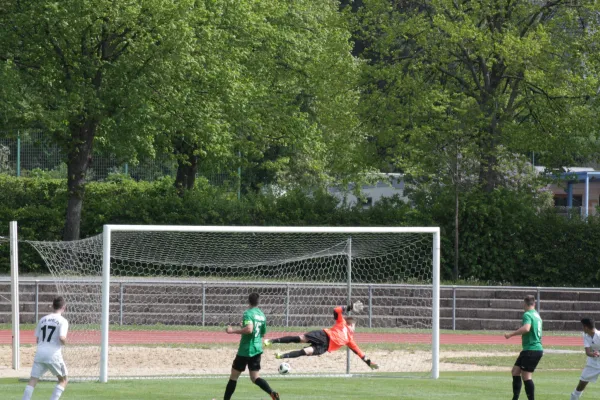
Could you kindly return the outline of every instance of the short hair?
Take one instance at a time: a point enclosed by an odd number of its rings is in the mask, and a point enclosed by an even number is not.
[[[524,301],[528,306],[532,306],[534,305],[536,300],[535,296],[531,295],[527,295],[524,299]]]
[[[582,325],[590,329],[595,329],[595,324],[593,319],[589,318],[582,318],[581,321]]]
[[[253,307],[254,307],[258,306],[259,302],[260,295],[257,293],[254,292],[249,295],[248,300],[249,304]]]
[[[61,309],[64,307],[66,303],[65,299],[62,296],[58,296],[54,298],[53,303],[53,309],[56,311]]]
[[[350,324],[356,323],[356,319],[353,317],[348,317],[345,319],[347,324],[352,325]]]

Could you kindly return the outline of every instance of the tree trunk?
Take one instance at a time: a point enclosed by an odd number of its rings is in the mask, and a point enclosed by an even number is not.
[[[195,153],[197,146],[187,143],[184,138],[176,143],[175,152],[178,156],[177,161],[178,162],[175,186],[181,195],[185,190],[189,190],[194,188],[196,176],[198,168],[198,157]]]
[[[482,156],[480,165],[479,182],[482,186],[485,193],[491,193],[496,187],[498,183],[498,174],[496,168],[497,168],[498,160],[496,155],[498,142],[497,140],[501,133],[497,114],[495,110],[489,110],[488,113],[490,120],[490,124],[486,130],[486,134],[480,140],[479,146]]]
[[[67,183],[68,187],[68,201],[65,226],[63,237],[65,241],[75,240],[79,239],[80,235],[81,214],[85,190],[86,173],[91,163],[93,142],[98,124],[98,121],[86,121],[81,124],[74,125],[71,129],[71,137],[72,143],[68,151],[67,169],[68,175]]]
[[[496,170],[497,162],[498,161],[496,156],[490,153],[496,149],[486,149],[488,155],[483,158],[480,170],[480,174],[479,181],[483,188],[484,192],[490,193],[496,188],[498,179],[498,175]]]

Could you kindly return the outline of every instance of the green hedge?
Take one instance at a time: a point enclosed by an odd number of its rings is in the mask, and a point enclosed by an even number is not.
[[[91,182],[87,186],[82,217],[81,238],[101,233],[103,224],[240,225],[302,226],[331,225],[359,226],[370,225],[407,225],[405,218],[411,208],[398,199],[388,199],[367,210],[357,208],[339,208],[337,200],[324,192],[318,191],[309,196],[300,191],[291,191],[280,197],[269,195],[250,195],[238,200],[236,194],[213,187],[201,180],[195,189],[180,197],[175,189],[171,177],[152,182],[137,181],[114,174],[105,182]],[[17,178],[0,174],[0,236],[8,235],[8,220],[18,220],[20,239],[39,240],[61,240],[66,202],[66,185],[65,181],[43,178]],[[34,251],[27,246],[22,246],[20,252],[22,271],[32,273],[47,272],[46,267]],[[8,246],[0,246],[0,274],[9,272]]]
[[[169,178],[153,182],[140,182],[113,175],[108,181],[88,183],[82,219],[82,238],[100,233],[103,224],[267,225],[278,226],[440,226],[442,233],[442,279],[451,280],[454,257],[454,199],[451,190],[414,196],[415,206],[411,208],[397,198],[382,200],[370,209],[339,207],[336,199],[323,192],[316,192],[309,196],[301,191],[291,191],[280,197],[255,194],[238,200],[235,193],[226,192],[200,181],[195,189],[179,197]],[[539,211],[531,195],[505,190],[497,190],[489,195],[476,191],[461,195],[460,230],[460,279],[488,283],[565,286],[600,286],[600,220],[593,218],[586,222],[576,218],[566,218],[551,211]],[[0,175],[0,236],[8,235],[8,220],[19,220],[21,239],[60,240],[63,228],[66,199],[65,181],[42,178],[18,178]],[[30,247],[21,246],[22,272],[46,272],[45,265]],[[0,244],[0,274],[9,272],[8,246]]]

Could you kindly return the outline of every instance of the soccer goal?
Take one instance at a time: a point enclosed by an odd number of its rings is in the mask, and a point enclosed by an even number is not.
[[[314,357],[303,357],[289,360],[292,370],[288,376],[310,374],[439,377],[439,272],[440,232],[435,228],[160,226],[105,225],[102,235],[71,242],[28,242],[36,248],[51,270],[59,291],[67,300],[67,318],[71,322],[70,344],[65,350],[65,358],[71,376],[95,378],[107,383],[108,378],[223,375],[229,373],[240,336],[223,332],[228,324],[239,325],[250,292],[261,294],[260,306],[267,318],[268,337],[328,328],[333,324],[333,307],[358,300],[364,303],[363,312],[354,315],[358,320],[355,342],[381,367],[374,373],[354,354],[345,350]],[[280,349],[267,347],[262,357],[262,374],[276,374],[279,361],[274,358],[275,350],[295,349],[290,344]]]

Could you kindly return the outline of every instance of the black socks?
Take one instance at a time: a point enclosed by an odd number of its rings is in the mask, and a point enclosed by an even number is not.
[[[525,387],[525,389],[527,396],[528,400],[534,400],[535,394],[534,396],[535,390],[535,388],[533,380],[527,380],[523,382]]]
[[[224,397],[224,400],[230,400],[236,388],[237,382],[238,381],[230,380],[229,381],[227,385]]]
[[[272,392],[272,390],[269,385],[267,381],[261,378],[258,378],[253,382],[258,386],[264,391],[269,394],[273,393]]]
[[[518,400],[521,391],[522,383],[521,376],[513,376],[513,384],[512,382],[513,390],[513,400]]]
[[[282,355],[283,358],[295,358],[306,355],[304,349],[300,349],[302,350],[293,351]]]
[[[300,343],[300,337],[298,336],[287,336],[285,337],[284,337],[276,339],[272,339],[272,343],[280,343],[284,344],[289,343]]]

